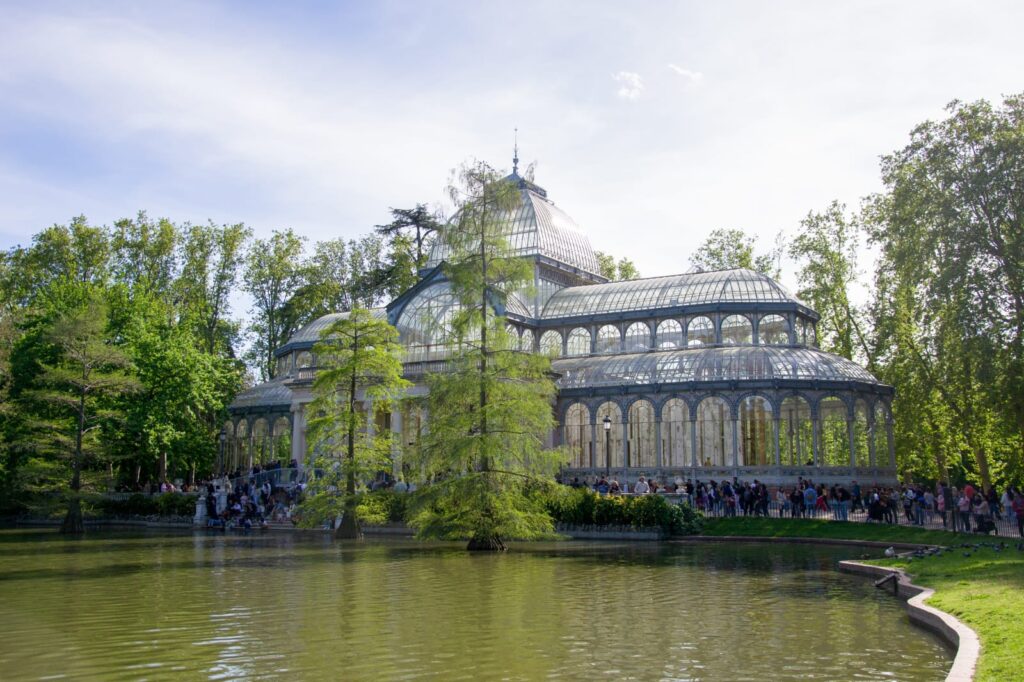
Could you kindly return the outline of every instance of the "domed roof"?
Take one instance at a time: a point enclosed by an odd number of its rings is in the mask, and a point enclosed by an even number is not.
[[[552,319],[601,314],[608,314],[720,303],[802,303],[777,282],[765,275],[748,269],[733,269],[709,272],[700,272],[563,288],[553,294],[542,311],[541,319]]]
[[[521,197],[520,206],[503,220],[503,232],[514,254],[520,256],[541,256],[582,271],[600,277],[600,267],[595,253],[588,239],[573,219],[548,199],[545,190],[513,173],[505,179],[519,183]],[[435,241],[426,264],[428,268],[435,267],[449,257],[450,250],[443,233]]]
[[[295,349],[312,347],[320,338],[320,333],[335,321],[349,316],[348,312],[328,314],[318,318],[302,327],[290,337],[287,343],[275,351],[275,356],[283,354]],[[375,308],[370,311],[375,319],[386,319],[386,308]]]
[[[557,382],[559,389],[585,389],[609,386],[663,385],[694,382],[800,380],[854,382],[881,385],[879,381],[866,370],[850,360],[811,348],[790,347],[749,346],[739,347],[691,348],[679,350],[555,359],[552,363],[553,370],[561,375]]]

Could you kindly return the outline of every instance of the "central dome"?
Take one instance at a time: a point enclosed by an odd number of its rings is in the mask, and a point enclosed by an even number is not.
[[[518,182],[522,199],[518,207],[502,219],[502,233],[507,239],[515,256],[541,256],[573,269],[600,277],[600,267],[595,253],[588,239],[573,219],[548,199],[545,190],[513,173],[504,180]],[[426,266],[431,269],[450,257],[450,248],[442,232],[432,247]]]

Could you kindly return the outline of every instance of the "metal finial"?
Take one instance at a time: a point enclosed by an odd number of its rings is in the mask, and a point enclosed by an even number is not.
[[[517,138],[518,128],[514,128],[514,146],[513,169],[513,175],[517,175],[519,158],[518,157],[518,147]]]

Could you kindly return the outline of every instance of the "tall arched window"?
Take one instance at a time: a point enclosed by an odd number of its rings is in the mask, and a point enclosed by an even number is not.
[[[243,419],[239,421],[236,430],[236,442],[235,455],[231,471],[246,469],[250,468],[251,454],[251,448],[249,426],[247,419]]]
[[[875,403],[874,412],[873,438],[875,443],[875,465],[879,467],[887,467],[891,466],[889,455],[889,439],[888,434],[891,427],[889,420],[889,409],[883,401],[879,400]]]
[[[630,466],[636,468],[650,468],[656,466],[656,437],[655,414],[653,405],[648,400],[638,400],[631,404],[629,408],[627,422],[629,437],[628,449]]]
[[[724,318],[721,323],[721,336],[723,345],[742,345],[751,344],[753,336],[751,323],[749,319],[742,315],[732,315]]]
[[[557,356],[561,355],[562,349],[562,336],[558,331],[552,330],[548,330],[543,333],[540,340],[540,350],[543,355]]]
[[[215,473],[221,474],[222,473],[234,471],[236,465],[234,462],[234,455],[237,450],[234,425],[231,420],[227,420],[224,424],[222,428],[225,437],[221,447],[219,463],[219,468]]]
[[[277,461],[287,464],[291,458],[291,425],[289,420],[285,415],[277,418],[274,422],[272,430],[272,451],[270,455],[271,460]]]
[[[587,468],[591,466],[590,456],[591,452],[591,429],[590,412],[586,405],[579,403],[574,403],[567,409],[564,425],[564,442],[569,452],[569,466],[573,468]]]
[[[730,425],[730,418],[729,407],[721,397],[708,397],[699,404],[697,411],[697,446],[698,466],[724,466],[731,465],[732,439]]]
[[[857,399],[855,403],[854,418],[854,439],[855,465],[859,467],[866,467],[870,466],[870,460],[869,439],[870,435],[868,425],[869,408],[865,400],[861,399]]]
[[[774,424],[772,407],[768,400],[760,396],[750,396],[741,401],[739,408],[740,445],[743,465],[748,466],[764,466],[774,464]]]
[[[622,467],[622,445],[623,439],[622,412],[616,403],[606,402],[599,406],[595,416],[598,434],[595,446],[597,467]],[[611,426],[610,430],[605,430],[603,422],[606,416],[610,419]],[[610,451],[610,460],[607,458]]]
[[[790,396],[783,400],[780,411],[780,458],[783,465],[794,466],[813,465],[813,425],[809,403],[800,396]]]
[[[710,318],[703,316],[691,319],[687,328],[687,346],[692,347],[711,345],[716,343],[714,324]]]
[[[818,415],[820,424],[819,443],[819,450],[820,458],[822,466],[850,466],[850,452],[847,419],[848,412],[846,404],[839,398],[833,396],[822,399],[818,405]]]
[[[790,328],[788,320],[784,316],[772,314],[763,316],[760,320],[758,330],[759,343],[766,345],[788,345]]]
[[[584,328],[574,328],[569,334],[567,341],[567,355],[574,356],[589,355],[591,351],[591,336],[589,331]]]
[[[300,351],[296,357],[296,367],[299,369],[304,369],[312,366],[312,354],[308,351]]]
[[[673,398],[666,402],[662,408],[661,417],[661,429],[663,464],[667,467],[686,467],[691,466],[690,453],[690,424],[688,407],[684,400]]]
[[[524,329],[519,340],[519,347],[522,352],[534,352],[534,335],[531,329]]]
[[[605,325],[598,330],[597,339],[597,353],[616,353],[620,351],[621,347],[621,339],[619,330],[614,325]]]
[[[519,330],[514,325],[508,324],[506,325],[507,343],[507,348],[514,349],[519,349]]]
[[[637,322],[632,324],[627,328],[625,336],[625,352],[639,352],[649,350],[651,347],[650,330],[647,324],[641,322]]]
[[[268,438],[269,434],[269,424],[265,418],[259,418],[254,422],[252,431],[253,441],[253,451],[249,466],[256,464],[262,465],[269,460],[270,443]]]
[[[671,319],[660,322],[657,328],[656,337],[656,344],[658,349],[670,349],[681,348],[683,345],[683,334],[682,327],[678,321]]]

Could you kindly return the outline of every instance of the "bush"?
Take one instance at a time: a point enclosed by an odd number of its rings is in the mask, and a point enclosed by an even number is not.
[[[150,496],[139,494],[134,494],[123,500],[104,498],[100,499],[97,506],[104,516],[116,518],[127,518],[133,516],[145,516],[157,514],[158,508],[156,500]]]
[[[186,495],[178,493],[163,493],[156,498],[156,505],[160,516],[185,516],[192,517],[195,512],[196,497],[191,495]]]
[[[406,510],[409,494],[385,490],[381,490],[360,495],[357,504],[357,514],[359,519],[369,524],[380,525],[391,523],[403,523],[406,519]]]
[[[540,493],[548,512],[556,523],[572,525],[629,526],[636,528],[661,528],[664,532],[674,535],[695,534],[699,532],[704,518],[690,506],[674,504],[668,499],[658,494],[635,496],[601,496],[586,488],[563,488]]]

